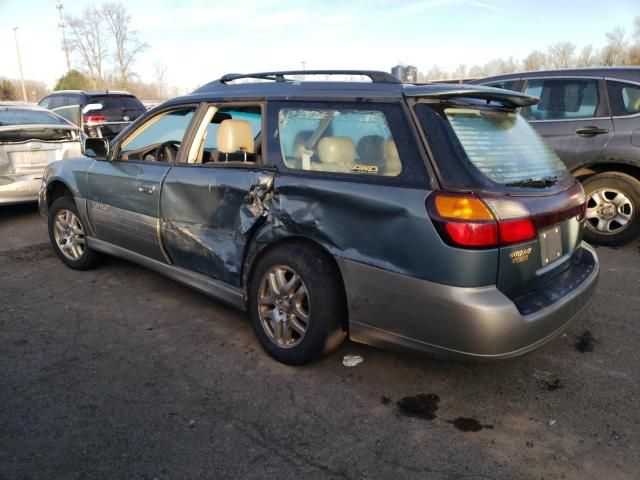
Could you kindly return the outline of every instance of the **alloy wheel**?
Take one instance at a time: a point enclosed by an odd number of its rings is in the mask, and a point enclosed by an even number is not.
[[[84,254],[86,241],[84,232],[81,224],[77,216],[71,211],[67,209],[61,209],[55,216],[53,228],[55,241],[58,248],[64,256],[70,260],[75,261],[79,260]]]
[[[597,232],[603,234],[616,234],[624,230],[629,225],[634,213],[634,206],[630,198],[622,191],[612,188],[606,188],[593,191],[587,200],[586,221],[588,227]]]
[[[307,288],[302,279],[292,268],[282,265],[272,267],[263,275],[258,292],[258,311],[261,325],[268,338],[281,348],[293,348],[303,340],[308,328],[310,315],[309,300]]]

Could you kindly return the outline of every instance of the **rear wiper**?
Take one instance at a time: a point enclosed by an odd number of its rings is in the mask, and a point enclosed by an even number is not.
[[[536,179],[528,178],[530,179],[520,180],[504,184],[507,186],[520,187],[539,188],[543,188],[551,186],[556,184],[558,181],[557,175],[552,177],[548,177]]]

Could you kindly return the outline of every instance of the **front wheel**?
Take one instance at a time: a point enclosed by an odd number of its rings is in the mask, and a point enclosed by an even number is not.
[[[66,196],[55,200],[49,209],[48,218],[48,228],[50,240],[55,252],[65,265],[76,270],[86,270],[96,266],[104,259],[102,254],[88,247],[86,237],[86,229],[83,224],[74,201],[72,197]]]
[[[287,245],[271,251],[259,260],[252,275],[249,287],[249,304],[252,327],[264,350],[275,359],[285,364],[296,365],[307,363],[338,346],[346,336],[343,327],[346,314],[346,305],[341,279],[333,261],[321,252],[305,245]]]
[[[640,182],[632,176],[617,172],[606,172],[591,176],[582,183],[587,197],[586,226],[584,234],[585,240],[591,243],[609,246],[620,246],[636,239],[640,234]]]

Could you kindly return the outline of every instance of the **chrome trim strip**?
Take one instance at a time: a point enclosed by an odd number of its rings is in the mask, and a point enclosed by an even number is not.
[[[88,236],[87,241],[90,248],[104,253],[122,258],[139,264],[215,299],[228,304],[240,310],[246,310],[244,290],[206,276],[183,268],[172,265],[167,265],[137,253],[101,240]]]

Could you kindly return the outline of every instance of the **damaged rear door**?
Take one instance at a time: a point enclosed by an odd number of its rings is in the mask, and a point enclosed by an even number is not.
[[[161,198],[162,234],[164,247],[173,263],[182,267],[234,285],[239,285],[246,246],[253,232],[266,218],[271,201],[275,170],[264,165],[261,144],[262,120],[260,105],[212,105],[204,115],[190,154],[184,163],[175,165],[164,180]]]

